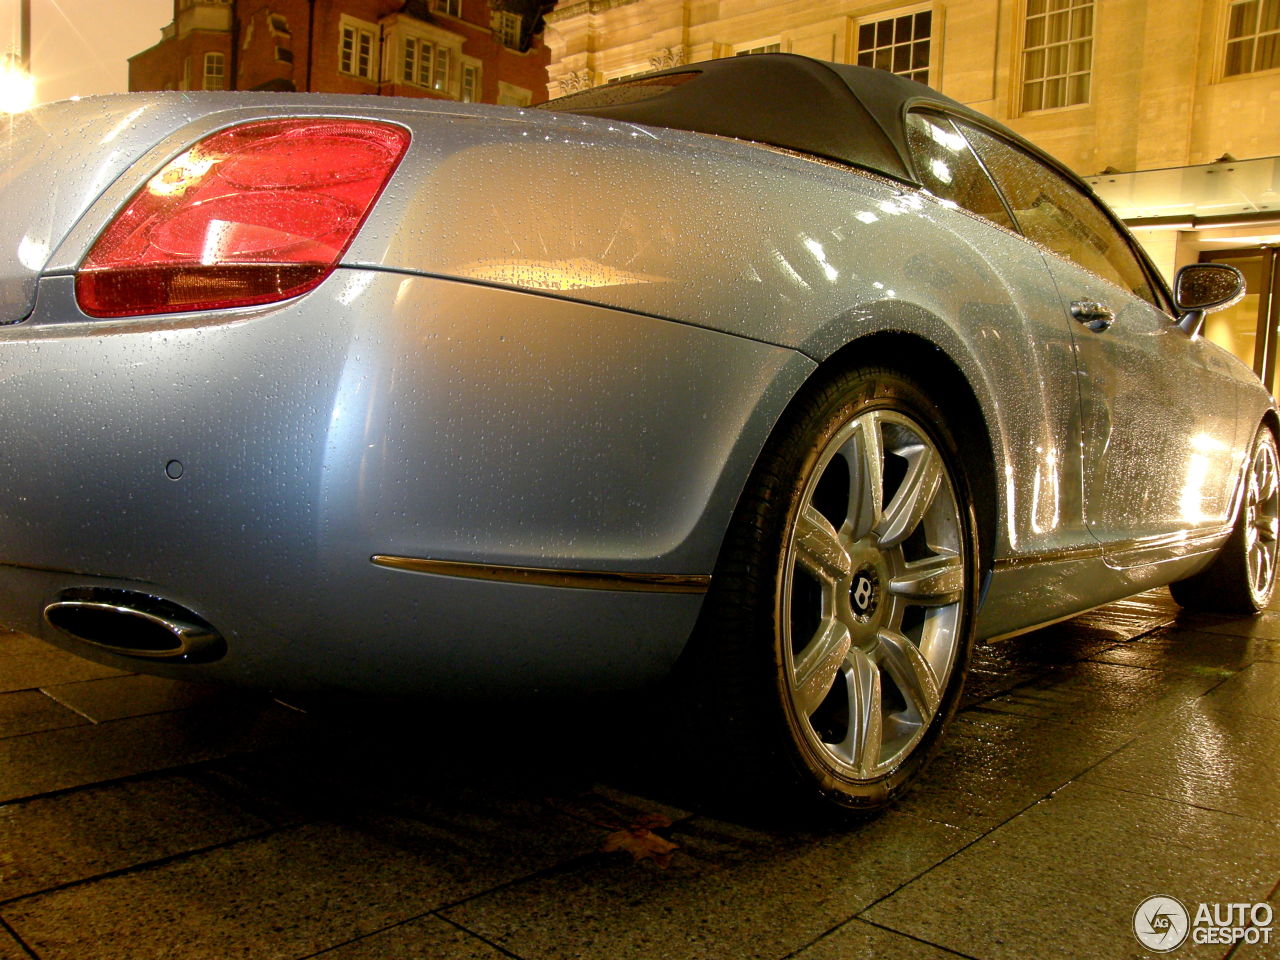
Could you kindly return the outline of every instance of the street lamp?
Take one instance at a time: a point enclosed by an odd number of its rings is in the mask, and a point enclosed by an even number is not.
[[[0,67],[0,112],[12,114],[30,109],[35,103],[35,82],[30,70],[30,27],[31,13],[30,0],[20,0],[19,49],[17,56],[8,53]]]
[[[21,66],[21,59],[9,53],[0,64],[0,113],[14,114],[28,110],[35,104],[35,81],[29,72]]]

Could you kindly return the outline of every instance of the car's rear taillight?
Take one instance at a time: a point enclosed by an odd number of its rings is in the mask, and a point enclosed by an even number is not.
[[[213,134],[172,160],[137,192],[96,241],[76,274],[76,296],[82,311],[92,316],[113,317],[254,305],[291,298],[314,288],[335,268],[394,171],[410,140],[406,129],[374,121],[314,118],[248,122]]]

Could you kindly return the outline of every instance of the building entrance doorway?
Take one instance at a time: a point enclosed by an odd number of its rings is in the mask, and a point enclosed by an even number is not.
[[[1200,254],[1199,261],[1229,264],[1238,268],[1247,280],[1247,294],[1239,303],[1229,309],[1210,314],[1205,320],[1204,335],[1251,366],[1274,396],[1277,391],[1276,375],[1277,369],[1276,355],[1280,346],[1280,250],[1264,246],[1260,247],[1209,251]]]

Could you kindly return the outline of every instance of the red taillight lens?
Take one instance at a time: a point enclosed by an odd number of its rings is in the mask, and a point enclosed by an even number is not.
[[[333,271],[402,157],[410,139],[403,128],[373,121],[320,118],[249,122],[210,136],[171,161],[136,194],[95,243],[77,272],[76,291],[80,308],[91,316],[112,317],[254,305],[287,299],[312,289]]]

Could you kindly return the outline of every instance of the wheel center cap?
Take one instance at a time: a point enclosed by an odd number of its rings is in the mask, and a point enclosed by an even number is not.
[[[880,597],[880,588],[879,577],[871,567],[864,567],[854,574],[850,589],[850,604],[854,617],[861,622],[868,622],[876,611]]]

